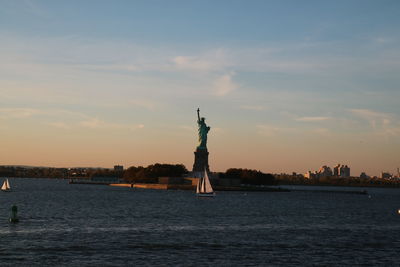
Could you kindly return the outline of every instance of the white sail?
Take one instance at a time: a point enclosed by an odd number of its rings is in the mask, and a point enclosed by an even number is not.
[[[1,186],[1,190],[5,191],[10,190],[10,187],[8,179],[6,179],[3,183],[2,188]]]
[[[214,192],[209,180],[208,175],[206,170],[205,173],[203,180],[204,179],[203,183],[204,185],[204,191],[202,192],[208,193],[212,193]]]
[[[199,178],[196,190],[197,195],[202,196],[214,196],[214,192],[208,177],[207,171],[205,171],[203,177]]]

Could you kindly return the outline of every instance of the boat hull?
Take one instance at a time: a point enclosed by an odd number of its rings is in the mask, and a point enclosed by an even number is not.
[[[215,197],[215,193],[197,193],[197,195],[196,193],[197,197]]]

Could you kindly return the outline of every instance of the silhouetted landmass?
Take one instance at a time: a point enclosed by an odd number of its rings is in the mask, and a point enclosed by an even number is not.
[[[72,178],[90,178],[95,176],[110,177],[122,177],[122,173],[116,172],[112,169],[100,168],[61,168],[39,167],[32,167],[10,166],[0,166],[0,176],[5,177],[35,178],[59,178],[63,179]]]
[[[285,185],[308,185],[325,186],[323,185],[332,186],[348,186],[371,187],[400,187],[400,180],[396,179],[384,179],[375,177],[369,178],[352,177],[346,178],[337,177],[333,176],[329,177],[322,177],[309,179],[301,175],[280,174],[275,176],[277,180],[278,184]]]
[[[68,169],[66,168],[57,168],[35,167],[30,167],[10,166],[0,166],[0,176],[3,177],[10,177],[33,178],[67,178],[68,176]]]
[[[123,171],[115,171],[114,169],[100,168],[59,168],[41,167],[19,166],[0,166],[0,177],[42,178],[53,178],[70,179],[79,178],[88,179],[96,177],[112,177],[122,179],[130,183],[158,183],[158,177],[181,177],[187,175],[188,171],[184,165],[180,164],[163,164],[158,163],[143,167],[141,166],[137,167],[133,166]],[[309,179],[300,174],[268,174],[255,170],[235,168],[231,168],[224,172],[217,173],[219,178],[228,179],[240,179],[240,184],[257,185],[316,185],[321,186],[325,185],[334,186],[349,186],[372,187],[400,187],[400,179],[392,178],[391,179],[372,177],[363,178],[357,177],[344,178],[338,177],[322,177]]]
[[[99,177],[109,177],[122,178],[123,176],[123,171],[116,171],[112,169],[90,169],[86,172],[86,176],[90,178]]]
[[[141,166],[137,167],[133,166],[124,171],[123,175],[123,179],[128,182],[147,183],[158,183],[158,177],[181,177],[189,172],[184,165],[180,164],[161,164],[157,163],[146,167]]]
[[[275,182],[275,178],[272,174],[268,174],[255,170],[246,169],[234,168],[230,168],[224,173],[220,174],[220,178],[240,179],[241,183],[241,184],[258,185],[273,185],[277,182]]]

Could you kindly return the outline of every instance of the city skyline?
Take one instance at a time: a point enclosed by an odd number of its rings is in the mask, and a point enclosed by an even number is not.
[[[399,2],[395,1],[353,1],[328,2],[314,1],[116,1],[86,1],[82,3],[66,1],[0,1],[0,144],[2,148],[0,165],[25,165],[67,167],[79,166],[100,167],[149,165],[155,163],[181,163],[191,170],[197,143],[196,110],[198,106],[211,129],[208,136],[209,163],[211,171],[223,171],[232,167],[255,169],[271,173],[305,173],[324,165],[333,166],[340,162],[348,164],[354,177],[363,172],[376,177],[383,171],[394,172],[400,164],[397,153],[400,147],[400,91]]]

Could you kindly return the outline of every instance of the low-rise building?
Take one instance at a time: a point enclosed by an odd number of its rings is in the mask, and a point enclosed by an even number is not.
[[[391,179],[392,178],[392,174],[391,174],[388,172],[382,172],[381,174],[381,178],[384,179]]]

